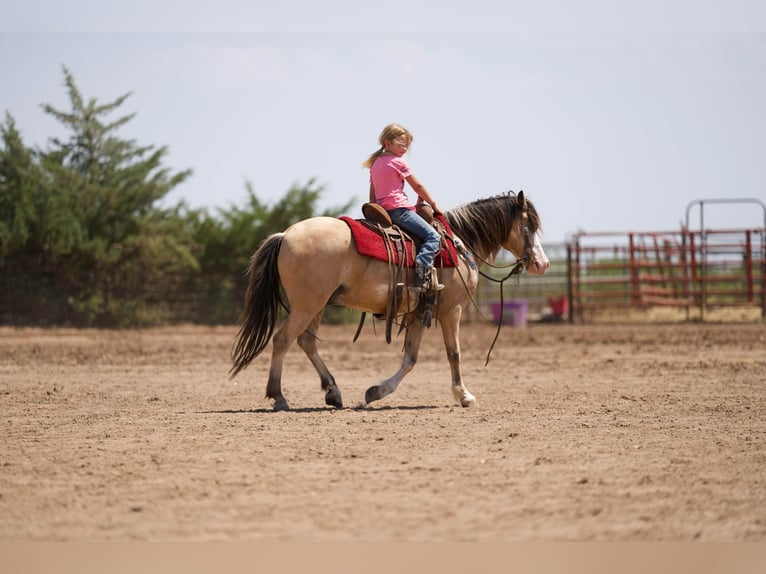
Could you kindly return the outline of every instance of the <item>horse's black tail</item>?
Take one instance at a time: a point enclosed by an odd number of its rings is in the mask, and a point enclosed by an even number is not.
[[[263,350],[269,342],[273,334],[280,306],[285,306],[281,294],[281,284],[277,264],[279,253],[284,233],[277,233],[266,238],[252,256],[247,270],[248,284],[245,295],[244,306],[239,322],[240,328],[232,350],[233,365],[229,373],[230,380],[250,364]]]

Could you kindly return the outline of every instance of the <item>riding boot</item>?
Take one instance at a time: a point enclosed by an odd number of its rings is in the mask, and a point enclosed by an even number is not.
[[[428,287],[430,282],[430,277],[429,268],[423,265],[418,263],[415,268],[415,277],[414,284],[410,288],[415,291],[422,293],[428,291]]]
[[[412,289],[422,293],[430,291],[438,291],[444,288],[444,285],[438,283],[438,276],[435,268],[416,263],[415,283]]]

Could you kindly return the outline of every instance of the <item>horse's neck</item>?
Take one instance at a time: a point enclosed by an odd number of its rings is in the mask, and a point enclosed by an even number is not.
[[[483,248],[479,241],[478,244],[474,244],[474,242],[470,242],[464,239],[464,235],[467,234],[462,234],[457,230],[453,228],[452,230],[455,236],[462,242],[466,249],[479,259],[485,261],[491,257],[491,252],[484,247]]]
[[[492,255],[488,250],[482,249],[479,245],[478,247],[472,246],[467,246],[470,251],[478,258],[483,261],[487,261]]]
[[[492,255],[484,249],[481,248],[481,246],[473,245],[464,240],[460,234],[453,230],[455,237],[460,240],[466,250],[471,253],[474,257],[482,261],[486,261]]]
[[[486,237],[479,239],[478,234],[483,232],[476,229],[474,225],[475,213],[470,217],[463,213],[455,214],[451,217],[447,214],[447,219],[454,234],[459,237],[469,251],[482,260],[487,260],[503,246],[499,243],[496,245],[491,244],[497,239],[493,237],[488,242]],[[500,235],[499,230],[496,234]]]

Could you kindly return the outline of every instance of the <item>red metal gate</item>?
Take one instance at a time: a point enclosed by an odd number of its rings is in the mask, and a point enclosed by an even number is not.
[[[688,317],[690,308],[698,308],[703,319],[705,311],[714,307],[737,306],[759,306],[762,317],[766,318],[766,228],[753,228],[670,232],[578,233],[567,244],[568,287],[570,304],[570,321],[583,320],[587,311],[610,308],[643,308],[660,305],[686,308]]]

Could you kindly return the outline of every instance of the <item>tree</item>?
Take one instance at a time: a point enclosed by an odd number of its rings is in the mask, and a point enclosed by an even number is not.
[[[236,319],[240,311],[246,284],[243,274],[250,257],[260,242],[271,234],[282,231],[298,221],[318,215],[318,202],[326,189],[311,178],[303,187],[295,183],[272,207],[259,199],[250,182],[246,184],[247,197],[242,206],[232,206],[228,209],[218,209],[214,216],[202,211],[195,222],[195,242],[198,248],[196,255],[200,265],[200,270],[196,280],[189,285],[206,303],[199,308],[205,314],[196,318],[198,322],[213,323],[230,323]],[[326,208],[320,215],[335,216],[348,211],[354,200],[344,206]]]
[[[51,139],[44,151],[26,147],[12,117],[8,113],[0,129],[0,322],[121,326],[161,323],[171,317],[206,323],[232,323],[239,314],[245,285],[243,273],[252,252],[267,235],[283,230],[299,220],[314,216],[324,188],[311,179],[305,186],[294,185],[271,206],[259,199],[249,182],[246,186],[247,197],[243,205],[218,210],[212,216],[207,210],[190,210],[182,203],[170,208],[159,208],[158,201],[191,175],[191,169],[172,174],[162,163],[167,152],[166,147],[140,146],[134,141],[118,138],[117,131],[135,116],[130,114],[106,121],[130,97],[129,93],[107,104],[84,100],[67,68],[62,69],[72,109],[66,112],[43,104],[42,109],[67,127],[68,138]],[[354,200],[343,206],[323,210],[322,215],[337,215],[348,210]]]
[[[166,280],[174,273],[196,268],[189,226],[183,224],[180,207],[161,210],[155,203],[191,175],[191,169],[172,174],[161,164],[168,150],[164,147],[140,146],[133,141],[118,138],[115,132],[132,118],[132,113],[109,123],[104,119],[122,105],[130,94],[123,95],[110,103],[99,105],[94,98],[85,103],[68,69],[63,69],[71,106],[68,113],[43,104],[43,110],[65,125],[71,134],[67,140],[51,139],[47,151],[33,152],[25,148],[11,118],[3,126],[2,184],[9,189],[0,208],[5,225],[0,230],[0,254],[6,257],[14,255],[14,262],[48,272],[50,290],[43,288],[35,304],[48,306],[55,317],[77,323],[118,325],[154,321],[152,305],[174,282]]]

